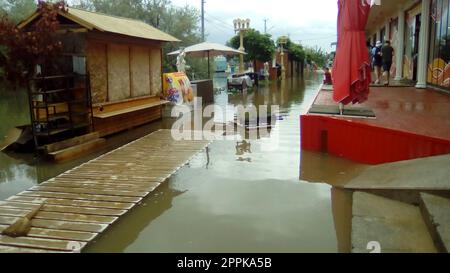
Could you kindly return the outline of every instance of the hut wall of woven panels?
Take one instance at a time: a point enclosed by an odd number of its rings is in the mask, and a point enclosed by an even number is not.
[[[102,42],[95,40],[88,40],[86,54],[88,71],[90,72],[92,101],[94,105],[103,103],[116,102],[129,99],[148,96],[156,96],[160,94],[162,90],[161,73],[161,45],[146,46],[133,44],[122,44]]]

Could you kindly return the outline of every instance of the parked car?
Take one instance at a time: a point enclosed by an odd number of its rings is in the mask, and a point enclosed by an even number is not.
[[[237,89],[242,91],[246,89],[251,88],[254,86],[258,86],[259,80],[259,73],[250,72],[249,73],[239,74],[235,74],[228,78],[228,89]]]

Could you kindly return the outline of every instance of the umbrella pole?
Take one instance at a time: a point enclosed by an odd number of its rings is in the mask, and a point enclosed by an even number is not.
[[[211,78],[210,73],[210,53],[208,50],[208,79],[210,79]]]
[[[343,114],[344,108],[344,104],[343,103],[339,103],[339,109],[341,117]]]

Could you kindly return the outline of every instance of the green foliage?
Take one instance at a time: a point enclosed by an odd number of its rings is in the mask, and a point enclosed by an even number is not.
[[[320,48],[305,47],[305,51],[307,60],[310,65],[313,61],[318,67],[322,67],[325,66],[328,58],[328,54]]]
[[[244,39],[244,45],[247,55],[245,55],[245,61],[256,61],[267,62],[271,61],[275,52],[275,45],[269,34],[262,34],[256,30],[252,29],[245,32]],[[240,44],[240,37],[241,36],[237,35],[229,41],[229,45],[237,49],[239,48]]]
[[[305,60],[306,54],[304,48],[301,44],[297,44],[291,41],[291,39],[287,39],[287,43],[282,47],[285,48],[289,53],[289,59],[295,61],[299,62],[303,62]],[[281,38],[277,39],[277,45],[280,46],[280,39]]]
[[[306,55],[302,45],[292,43],[290,47],[289,49],[288,47],[290,59],[294,61],[301,62],[302,62],[306,59],[305,58]]]
[[[7,15],[8,19],[15,23],[17,23],[24,19],[33,13],[37,9],[37,5],[35,0],[0,0],[0,16]]]

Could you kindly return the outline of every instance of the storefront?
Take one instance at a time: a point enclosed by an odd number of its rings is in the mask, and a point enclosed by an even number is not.
[[[421,23],[421,7],[420,3],[412,8],[406,12],[406,17],[405,40],[405,51],[403,65],[403,78],[416,81],[417,79],[417,67],[418,63],[419,43],[419,39]]]
[[[389,37],[390,42],[391,40],[391,45],[394,49],[397,48],[399,43],[398,34],[399,29],[398,28],[398,20],[397,18],[393,20],[392,20],[389,25],[390,30]],[[392,64],[392,66],[390,72],[392,78],[394,78],[396,74],[397,66],[395,60]]]
[[[450,88],[450,11],[450,0],[432,0],[431,3],[430,41],[428,65],[427,83],[434,86]]]

